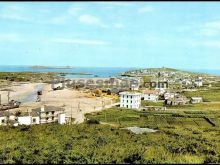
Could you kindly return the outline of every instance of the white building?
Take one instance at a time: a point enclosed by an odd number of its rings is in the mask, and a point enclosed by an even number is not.
[[[120,107],[122,107],[136,109],[140,108],[141,100],[141,93],[135,92],[121,92],[119,93],[120,97]]]
[[[6,117],[8,116],[1,116],[0,119],[0,125],[7,125],[8,118]]]
[[[65,124],[66,122],[65,118],[65,114],[64,113],[60,113],[59,115],[58,113],[58,123],[61,124]]]
[[[31,116],[19,116],[17,119],[19,125],[31,125]]]
[[[131,84],[130,87],[131,90],[139,90],[139,85],[137,84]]]
[[[144,100],[153,101],[157,101],[159,96],[159,90],[145,90],[142,95],[142,98],[144,98]]]
[[[64,109],[59,107],[49,106],[43,106],[32,110],[32,113],[35,113],[38,118],[39,116],[39,122],[40,124],[45,123],[56,123],[60,120],[63,123],[63,117],[64,116],[65,119],[65,115],[64,113]],[[62,116],[61,117],[59,120],[59,114],[60,114],[64,114],[64,115],[60,115]]]
[[[202,97],[191,97],[190,103],[191,102],[193,104],[197,103],[201,103],[202,101]]]
[[[202,77],[199,77],[199,78],[195,80],[194,84],[198,87],[204,86],[203,85]]]
[[[173,99],[175,97],[175,93],[165,92],[164,94],[164,98],[165,100],[169,99]]]

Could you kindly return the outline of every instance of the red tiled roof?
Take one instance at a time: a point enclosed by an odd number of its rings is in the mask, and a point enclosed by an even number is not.
[[[159,92],[159,90],[146,90],[142,92],[145,94],[158,94]]]

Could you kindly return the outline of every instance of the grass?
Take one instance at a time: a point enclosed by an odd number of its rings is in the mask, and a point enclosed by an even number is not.
[[[171,106],[167,107],[170,109],[183,110],[201,110],[205,111],[208,110],[212,111],[215,110],[219,110],[220,112],[220,102],[205,102],[203,103],[193,104],[183,105]]]
[[[49,81],[53,79],[57,74],[55,73],[40,73],[24,72],[0,72],[0,80],[14,81],[21,82],[34,82],[45,81]]]
[[[220,90],[218,89],[209,89],[211,90],[206,90],[190,91],[186,91],[181,94],[185,95],[187,97],[201,97],[204,99],[202,100],[206,102],[215,101],[220,101]]]
[[[200,114],[210,117],[210,113],[194,112],[193,110],[191,113],[182,111],[176,113],[171,111],[167,112],[159,112],[150,111],[142,112],[126,109],[112,108],[103,111],[85,115],[93,122],[84,123],[77,125],[68,125],[48,124],[28,126],[22,126],[14,128],[0,126],[0,162],[7,163],[34,164],[51,163],[55,164],[74,163],[100,163],[121,164],[134,163],[138,164],[143,163],[215,163],[220,162],[220,138],[219,140],[220,130],[219,125],[213,127],[201,117],[196,116]],[[154,128],[160,131],[152,133],[135,134],[125,129],[120,129],[128,126],[136,126]],[[219,118],[215,117],[212,121],[219,122]],[[218,115],[220,113],[213,111]],[[98,124],[103,122],[106,124]]]
[[[141,106],[162,106],[165,104],[162,102],[158,102],[148,101],[142,100],[141,102]]]
[[[147,126],[153,128],[157,128],[162,129],[167,127],[171,127],[180,126],[184,128],[185,127],[191,126],[198,127],[212,127],[204,118],[204,116],[213,118],[213,115],[211,113],[198,111],[181,111],[177,113],[175,112],[163,112],[157,111],[159,112],[152,111],[140,112],[132,110],[126,109],[121,109],[111,108],[113,109],[104,110],[106,111],[85,115],[90,119],[95,119],[101,122],[106,122],[117,125],[118,127],[135,126],[133,125],[144,127],[142,126]],[[213,121],[215,121],[218,126],[219,120],[220,111],[216,111],[215,117],[214,117]]]

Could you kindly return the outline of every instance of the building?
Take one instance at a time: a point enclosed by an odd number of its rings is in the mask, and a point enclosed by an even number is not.
[[[39,120],[40,122],[38,123],[53,123],[61,121],[62,125],[63,123],[63,118],[65,118],[65,116],[64,109],[59,107],[49,106],[43,106],[39,108],[37,108],[32,110],[33,113],[34,111],[39,118]],[[63,115],[60,115],[61,114]]]
[[[157,101],[159,96],[159,90],[145,90],[142,95],[142,97],[144,100],[153,101]]]
[[[22,113],[22,114],[16,117],[15,121],[17,121],[19,125],[27,125],[40,124],[40,117],[36,114],[38,113],[32,112],[25,112],[27,113]]]
[[[175,97],[175,93],[165,92],[164,94],[164,98],[165,100],[169,99],[173,99]]]
[[[190,103],[191,102],[193,104],[197,103],[201,103],[202,101],[202,97],[191,97]]]
[[[135,92],[121,92],[119,93],[120,97],[120,107],[129,108],[136,109],[140,108],[141,102],[141,93]]]
[[[11,113],[4,112],[0,114],[0,125],[6,125],[10,124],[15,126],[20,125],[24,125],[39,124],[39,118],[38,116],[34,116],[34,114],[32,113],[28,113],[28,112],[20,114],[21,115],[17,116]]]
[[[136,84],[131,83],[130,86],[130,90],[137,90],[135,91],[139,90],[139,86],[140,85]]]
[[[199,77],[197,80],[196,78],[194,84],[198,87],[204,86],[203,85],[202,77]]]

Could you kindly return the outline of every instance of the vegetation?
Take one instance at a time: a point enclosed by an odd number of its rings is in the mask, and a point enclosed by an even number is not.
[[[183,96],[184,95],[187,97],[201,97],[204,99],[202,100],[206,102],[213,101],[220,101],[220,90],[218,89],[208,89],[210,90],[205,90],[191,91],[187,91],[183,92]]]
[[[56,76],[56,73],[40,73],[24,72],[0,72],[0,80],[14,81],[19,82],[33,82],[44,81],[48,81],[52,80],[53,77]]]
[[[91,114],[87,114],[88,119],[94,119],[113,125],[118,129],[133,126],[146,127],[156,129],[160,131],[153,133],[147,133],[140,135],[132,135],[135,137],[142,137],[137,141],[139,142],[143,141],[144,142],[145,151],[139,155],[141,155],[141,160],[145,163],[215,163],[220,162],[220,141],[219,137],[220,125],[220,111],[189,111],[191,110],[177,112],[171,111],[159,112],[152,111],[140,112],[132,110],[126,109],[108,109],[108,110],[96,113]],[[130,144],[130,139],[126,141]]]
[[[181,105],[173,106],[169,106],[169,109],[184,110],[208,110],[212,111],[213,110],[220,110],[220,102],[206,102],[202,103],[194,104]]]
[[[107,110],[86,115],[88,120],[85,123],[77,125],[69,125],[47,124],[15,127],[0,126],[0,162],[5,163],[34,163],[38,164],[49,163],[102,163],[220,163],[220,141],[219,137],[220,127],[220,111],[189,111],[191,110],[177,112],[171,111],[149,111],[143,112],[126,109],[112,108]],[[129,126],[133,126],[146,127],[159,130],[157,132],[151,133],[135,134],[125,129],[123,129]]]
[[[163,106],[164,104],[164,102],[160,102],[146,101],[142,100],[141,102],[141,106]]]

